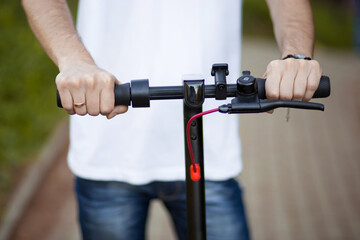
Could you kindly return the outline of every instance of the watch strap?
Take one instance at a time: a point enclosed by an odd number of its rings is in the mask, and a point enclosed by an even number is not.
[[[312,60],[311,58],[300,54],[290,54],[285,57],[281,59],[284,60],[289,58],[300,59],[308,60]]]

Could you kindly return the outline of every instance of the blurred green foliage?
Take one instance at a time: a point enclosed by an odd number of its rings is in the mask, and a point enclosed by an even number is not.
[[[340,3],[335,1],[330,2],[318,1],[312,1],[312,5],[314,12],[314,18],[316,30],[316,37],[318,45],[323,45],[338,48],[344,48],[348,49],[352,48],[353,42],[353,31],[352,16],[351,9],[349,4]]]
[[[56,74],[56,68],[50,61],[36,41],[27,24],[24,13],[18,1],[5,1],[0,8],[0,27],[1,31],[0,52],[0,113],[0,189],[8,186],[13,169],[22,165],[24,161],[28,161],[41,144],[44,138],[51,130],[59,116],[58,112],[54,107],[53,101],[55,88],[53,79]]]
[[[66,114],[56,108],[55,93],[56,89],[54,81],[55,77],[58,72],[56,67],[47,56],[35,38],[28,25],[25,14],[19,1],[3,0],[0,9],[0,41],[0,206],[3,198],[3,193],[7,191],[12,185],[16,172],[33,160],[40,148],[49,134],[60,120],[65,118]]]
[[[352,18],[350,2],[345,0],[312,0],[311,2],[313,10],[316,32],[316,41],[317,45],[322,45],[330,47],[349,49],[352,47]],[[244,36],[265,37],[273,38],[272,24],[270,19],[270,15],[265,0],[244,0],[243,25]]]

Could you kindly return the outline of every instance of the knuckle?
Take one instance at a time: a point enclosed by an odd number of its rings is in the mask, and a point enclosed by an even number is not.
[[[315,70],[314,72],[320,77],[322,73],[322,69],[318,61],[314,60],[312,60],[311,62],[310,60],[310,65],[313,71],[314,70]]]
[[[293,95],[294,99],[303,99],[305,92],[303,91],[295,90]]]
[[[266,92],[267,98],[272,99],[278,99],[279,97],[279,92],[273,89],[271,90],[269,90]]]
[[[72,110],[66,110],[66,112],[70,115],[74,115],[76,113]]]
[[[102,84],[106,86],[110,86],[114,85],[115,81],[113,76],[111,74],[104,72],[103,72],[99,75],[99,79],[101,79]]]
[[[85,74],[84,79],[86,86],[87,89],[91,90],[95,89],[95,88],[97,84],[96,78],[92,75],[86,75]]]
[[[299,67],[301,70],[304,69],[309,65],[309,61],[307,60],[299,60],[298,63]]]
[[[298,61],[296,59],[288,58],[290,59],[286,59],[285,62],[285,69],[288,70],[292,70],[295,68],[293,67],[298,67]]]
[[[79,78],[65,78],[67,79],[63,79],[65,80],[63,81],[66,88],[79,89],[80,89],[82,84],[81,83],[81,79]]]
[[[290,100],[294,97],[293,96],[291,93],[287,92],[283,92],[281,93],[280,94],[280,99],[286,100]]]
[[[56,81],[57,88],[60,90],[65,89],[67,86],[67,84],[63,81]]]
[[[113,111],[114,107],[110,106],[103,106],[101,110],[101,114],[105,115],[109,114]]]
[[[307,95],[305,95],[302,101],[308,102],[309,101],[312,99],[313,94],[309,95],[308,93]]]
[[[75,110],[73,108],[72,100],[71,97],[67,97],[63,95],[60,94],[62,108],[67,111],[71,111]]]
[[[316,82],[310,81],[309,81],[307,85],[307,89],[311,91],[315,91],[317,89],[318,85]]]
[[[68,88],[69,86],[69,81],[70,83],[69,79],[61,76],[60,77],[60,73],[56,78],[55,83],[56,81],[57,88],[61,90],[62,89]]]
[[[88,109],[88,114],[92,116],[98,116],[99,115],[99,111],[89,110]]]
[[[59,86],[62,82],[62,78],[63,80],[61,73],[60,73],[56,76],[55,81],[56,85],[59,87]]]
[[[111,113],[112,111],[108,109],[103,109],[105,110],[101,110],[101,115],[107,115]]]
[[[73,106],[72,108],[71,104],[63,104],[63,108],[66,112],[71,113],[69,112],[73,112]]]
[[[312,60],[308,62],[314,67],[319,67],[320,69],[320,65],[319,62],[315,60]]]
[[[280,64],[280,60],[274,60],[272,61],[268,64],[267,69],[270,70],[274,68],[277,68]]]
[[[79,110],[75,112],[77,113],[75,114],[81,115],[79,116],[83,116],[87,114],[87,113],[88,112]]]

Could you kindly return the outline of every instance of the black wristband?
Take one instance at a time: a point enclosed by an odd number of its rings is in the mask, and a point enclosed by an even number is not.
[[[287,59],[289,58],[300,59],[309,60],[313,60],[309,57],[307,57],[303,55],[299,54],[296,54],[292,55],[294,54],[290,54],[285,57],[281,59],[283,60]]]

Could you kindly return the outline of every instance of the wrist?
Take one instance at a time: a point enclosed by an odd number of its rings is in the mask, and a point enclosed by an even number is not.
[[[301,50],[293,48],[287,48],[287,49],[282,51],[281,58],[282,59],[283,59],[290,55],[300,55],[311,58],[312,60],[313,56],[313,52],[311,51]]]
[[[60,71],[69,67],[69,66],[80,65],[95,65],[95,63],[93,59],[90,55],[85,49],[84,51],[83,51],[69,55],[64,56],[58,59],[58,67]]]

